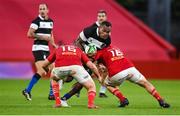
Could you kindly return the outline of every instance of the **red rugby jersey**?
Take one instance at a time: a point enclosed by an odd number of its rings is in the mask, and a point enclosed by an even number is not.
[[[90,60],[89,59],[83,51],[79,48],[72,45],[63,45],[65,46],[61,46],[57,49],[51,54],[50,55],[47,59],[47,60],[51,62],[55,62],[55,67],[65,66],[74,65],[83,65],[81,64],[86,63]]]
[[[103,64],[107,67],[110,78],[111,77],[116,74],[120,72],[121,71],[134,66],[128,59],[124,57],[124,55],[120,50],[119,48],[112,46],[108,46],[110,47],[107,47],[103,49],[98,51],[95,57],[95,60],[101,60]]]

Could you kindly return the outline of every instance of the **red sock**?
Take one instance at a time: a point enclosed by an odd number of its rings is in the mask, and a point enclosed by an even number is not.
[[[56,105],[62,104],[61,103],[60,98],[59,87],[59,83],[55,82],[56,81],[51,81],[52,85],[52,87],[55,98]]]
[[[124,101],[125,99],[125,98],[121,92],[117,89],[116,89],[112,92],[120,101]]]
[[[157,100],[161,100],[162,98],[158,92],[157,92],[155,88],[154,88],[151,93],[151,95],[157,99]]]
[[[96,94],[97,93],[93,91],[89,91],[91,92],[88,92],[88,106],[90,106],[94,105],[94,101]]]
[[[48,77],[46,78],[50,78],[51,76],[51,72],[47,72],[46,76]]]

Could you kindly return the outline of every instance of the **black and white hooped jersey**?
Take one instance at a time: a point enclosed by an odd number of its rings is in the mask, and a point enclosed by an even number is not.
[[[53,28],[53,20],[49,18],[50,19],[45,20],[44,18],[39,15],[35,20],[33,20],[30,26],[30,28],[32,28],[36,30],[35,33],[35,34],[40,35],[45,35],[50,37],[51,36],[51,32]],[[32,47],[32,51],[37,51],[41,50],[45,51],[49,51],[48,41],[42,40],[34,40],[34,43]]]
[[[104,39],[100,38],[98,31],[98,27],[99,25],[97,21],[96,23],[95,23],[90,26],[86,28],[81,32],[79,36],[80,36],[80,37],[85,43],[85,45],[92,44],[96,46],[97,48],[97,50],[99,50],[110,45],[111,44],[111,40],[110,36],[106,39]],[[85,50],[85,48],[87,46],[83,46]]]

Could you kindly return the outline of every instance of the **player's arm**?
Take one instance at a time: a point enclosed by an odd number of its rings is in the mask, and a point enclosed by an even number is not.
[[[49,41],[54,48],[58,48],[59,47],[55,44],[53,30],[51,33],[51,40]]]
[[[49,68],[48,67],[51,63],[47,60],[43,60],[42,62],[38,64],[39,70],[40,70],[44,73],[41,74],[44,76],[49,72]]]
[[[94,66],[96,65],[92,63],[89,59],[86,54],[82,52],[82,56],[81,54],[82,57],[81,58],[84,63],[85,63],[88,68],[90,68],[98,79],[98,80],[102,80],[102,78],[96,66]]]
[[[29,29],[27,33],[27,37],[31,39],[38,40],[43,40],[50,41],[50,37],[48,36],[38,35],[34,32],[38,29],[39,25],[38,27],[39,22],[36,20],[32,21],[32,22]]]
[[[51,64],[51,62],[47,59],[46,59],[42,62],[42,66],[40,67],[45,68]]]
[[[100,81],[103,85],[104,80],[106,76],[104,75],[108,75],[108,73],[107,69],[103,64],[101,60],[103,52],[102,50],[99,50],[93,58],[94,62],[93,62],[96,66],[97,67],[100,74],[102,78]]]
[[[55,66],[51,65],[55,60],[56,58],[56,50],[54,50],[48,57],[48,58],[43,61],[42,61],[41,66],[46,72],[50,72],[48,71],[53,69],[52,68]]]
[[[102,78],[96,66],[95,67],[95,63],[94,65],[91,61],[88,61],[86,64],[87,67],[91,69],[100,82],[102,82]]]
[[[80,48],[80,49],[84,51],[85,49],[84,50],[85,42],[81,39],[80,35],[75,42],[74,44]]]
[[[85,44],[88,40],[88,38],[92,35],[92,31],[91,27],[88,27],[84,29],[79,35],[76,41],[75,40],[75,45],[79,47],[81,50],[85,51],[86,44]]]
[[[36,29],[30,27],[27,33],[27,37],[31,39],[39,40],[43,40],[50,41],[51,39],[51,37],[42,35],[39,35],[35,34]]]

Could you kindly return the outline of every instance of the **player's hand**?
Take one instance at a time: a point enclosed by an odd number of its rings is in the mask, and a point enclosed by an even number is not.
[[[102,78],[104,77],[99,76],[98,79],[98,81],[102,84],[104,79]]]
[[[39,35],[35,34],[34,37],[35,40],[41,40],[50,41],[51,39],[52,38],[46,35]]]
[[[43,40],[50,41],[51,39],[51,37],[42,35]]]
[[[102,64],[98,64],[98,67],[99,71],[103,73],[104,72],[106,72],[107,68]]]
[[[58,48],[58,44],[57,46],[55,43],[51,45],[56,49]]]

